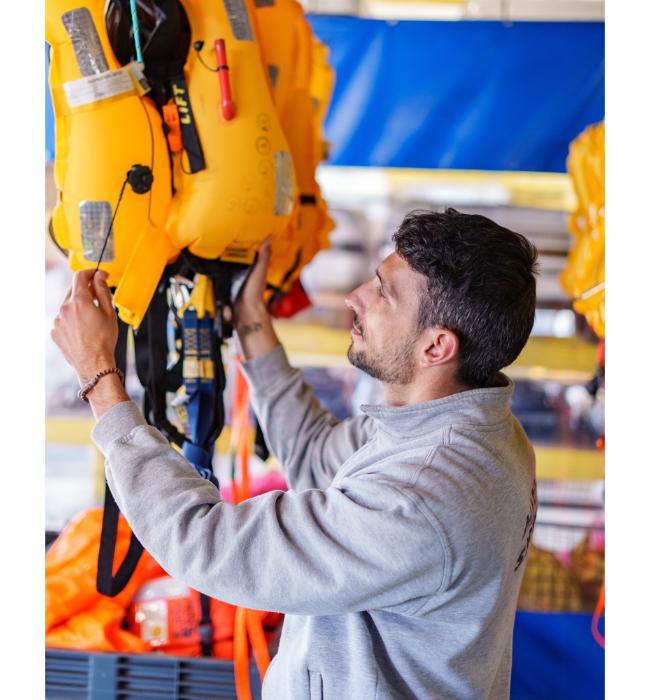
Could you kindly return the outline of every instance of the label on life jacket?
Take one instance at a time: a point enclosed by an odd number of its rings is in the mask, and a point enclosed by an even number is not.
[[[136,94],[133,80],[127,67],[114,70],[110,70],[103,73],[64,83],[63,86],[70,108],[76,108],[118,95]]]

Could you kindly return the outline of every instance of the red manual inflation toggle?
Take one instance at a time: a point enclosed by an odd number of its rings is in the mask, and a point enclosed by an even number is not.
[[[221,106],[222,114],[225,120],[229,121],[233,119],[235,115],[235,107],[232,99],[229,76],[229,68],[227,64],[225,41],[224,39],[218,39],[214,42],[217,59],[217,71],[219,76],[221,95]]]

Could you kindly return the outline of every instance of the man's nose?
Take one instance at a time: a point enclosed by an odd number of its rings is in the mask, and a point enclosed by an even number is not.
[[[346,306],[358,315],[363,310],[363,306],[362,295],[363,285],[361,285],[348,294],[344,302]]]

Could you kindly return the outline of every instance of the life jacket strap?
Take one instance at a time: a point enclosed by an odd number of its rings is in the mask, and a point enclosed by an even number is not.
[[[179,113],[180,126],[183,146],[187,154],[190,172],[195,173],[205,169],[206,167],[204,156],[194,118],[187,85],[184,76],[181,74],[170,76],[170,89],[172,97]]]
[[[199,625],[199,630],[201,650],[202,656],[207,657],[212,656],[213,645],[214,641],[214,630],[211,617],[210,606],[210,597],[200,592],[199,594],[201,613],[201,617]]]
[[[115,575],[113,575],[113,566],[119,519],[119,510],[107,482],[105,488],[105,498],[98,558],[96,586],[99,593],[111,597],[115,597],[125,588],[132,576],[143,552],[143,546],[132,532],[127,552]]]
[[[113,597],[119,594],[126,586],[133,574],[143,552],[143,546],[132,532],[127,553],[114,576],[113,571],[119,519],[119,509],[107,482],[105,486],[104,506],[98,556],[96,586],[98,592],[109,597]],[[129,328],[124,322],[118,320],[118,338],[115,354],[117,366],[125,373],[126,367],[126,351]]]

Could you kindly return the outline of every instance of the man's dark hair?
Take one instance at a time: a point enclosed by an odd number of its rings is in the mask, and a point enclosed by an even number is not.
[[[537,249],[524,236],[501,226],[484,216],[464,214],[448,207],[444,212],[418,210],[408,213],[393,237],[397,252],[413,269],[427,277],[427,291],[423,294],[418,319],[418,331],[437,326],[452,330],[459,337],[459,356],[458,381],[472,387],[485,387],[498,371],[512,363],[521,352],[531,332],[534,320],[536,297]]]

